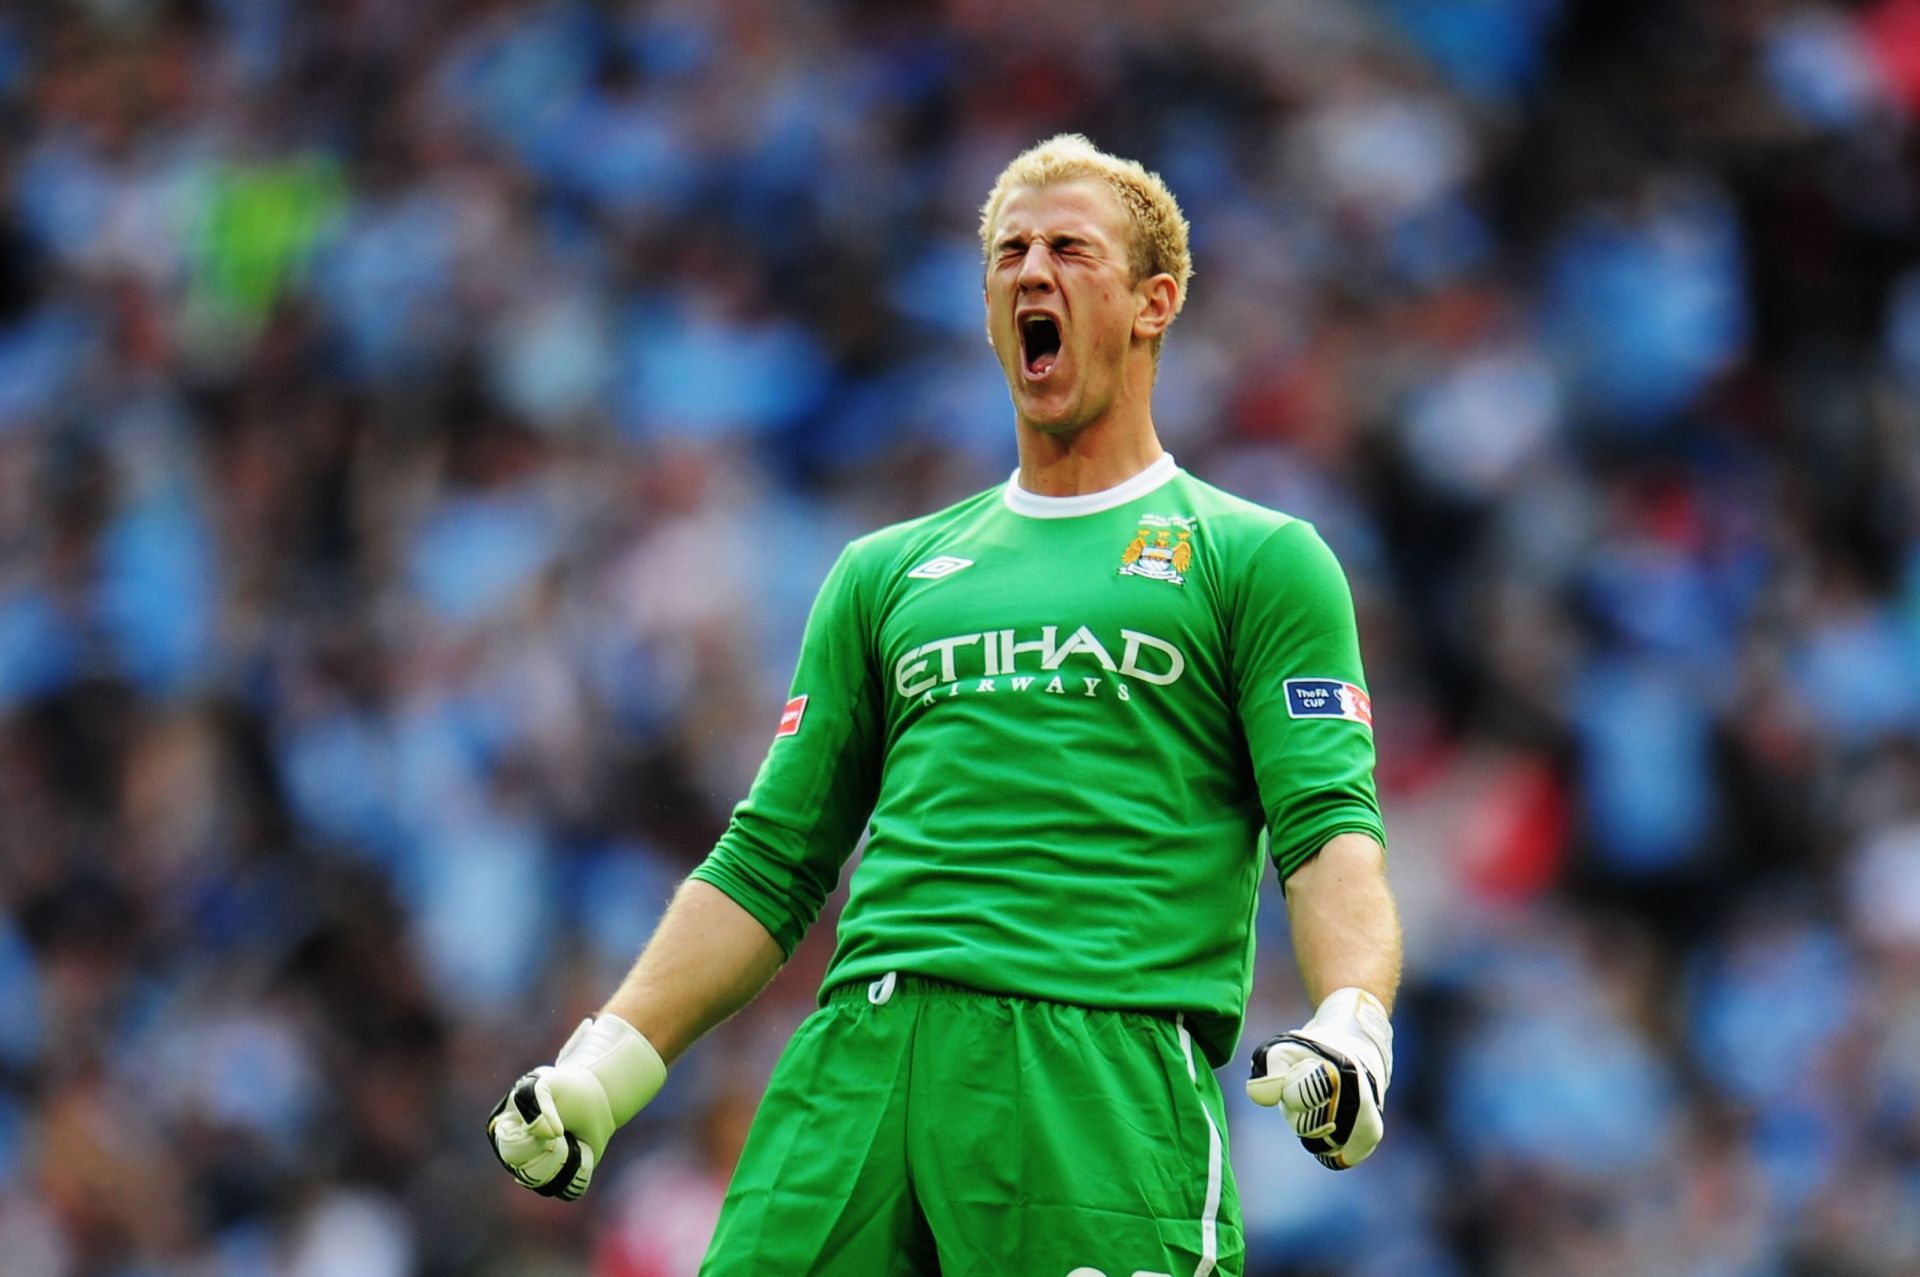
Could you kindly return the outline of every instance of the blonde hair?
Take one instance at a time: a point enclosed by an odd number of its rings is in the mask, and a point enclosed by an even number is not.
[[[1127,212],[1131,226],[1128,261],[1136,282],[1162,272],[1176,280],[1175,315],[1184,305],[1192,272],[1188,224],[1165,181],[1135,161],[1121,159],[1098,149],[1083,134],[1067,133],[1048,138],[1019,155],[1002,171],[981,210],[979,230],[984,255],[991,254],[995,220],[1007,196],[1018,187],[1036,188],[1082,180],[1104,181]]]

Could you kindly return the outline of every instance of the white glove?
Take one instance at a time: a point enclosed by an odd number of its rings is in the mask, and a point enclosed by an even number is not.
[[[586,1191],[611,1135],[653,1098],[665,1080],[667,1068],[654,1046],[625,1020],[608,1012],[584,1019],[561,1050],[554,1065],[539,1067],[519,1079],[488,1117],[488,1134],[497,1157],[522,1185],[541,1195],[574,1201]]]
[[[1303,1146],[1329,1169],[1346,1170],[1367,1159],[1384,1135],[1383,1105],[1392,1075],[1392,1028],[1383,1005],[1373,995],[1353,986],[1334,991],[1322,1001],[1313,1018],[1299,1030],[1271,1038],[1255,1050],[1247,1090],[1251,1099],[1264,1106],[1282,1105]]]

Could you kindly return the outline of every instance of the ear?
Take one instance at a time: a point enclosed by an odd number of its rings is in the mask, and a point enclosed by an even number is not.
[[[1133,330],[1134,339],[1151,341],[1161,336],[1174,320],[1180,287],[1170,274],[1163,272],[1149,277],[1135,286],[1136,309]]]

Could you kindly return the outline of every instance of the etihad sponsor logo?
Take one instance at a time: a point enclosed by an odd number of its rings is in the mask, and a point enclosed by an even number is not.
[[[1123,552],[1119,575],[1138,576],[1179,586],[1184,585],[1194,552],[1192,533],[1195,520],[1185,516],[1166,516],[1147,514],[1140,517],[1136,534]]]
[[[1120,628],[1115,645],[1104,642],[1083,624],[1061,639],[1062,625],[1040,627],[1035,638],[1012,629],[991,630],[945,638],[920,645],[901,656],[894,666],[895,691],[903,698],[930,698],[935,688],[950,686],[949,695],[957,695],[962,683],[975,692],[1042,690],[1062,694],[1069,688],[1064,670],[1071,660],[1088,696],[1096,695],[1103,678],[1084,676],[1089,662],[1108,674],[1153,685],[1171,685],[1183,675],[1187,661],[1175,645],[1137,630]],[[1121,699],[1131,699],[1125,683],[1115,683]]]
[[[927,580],[937,580],[953,574],[973,565],[975,561],[950,555],[940,555],[919,565],[906,573],[909,578]]]

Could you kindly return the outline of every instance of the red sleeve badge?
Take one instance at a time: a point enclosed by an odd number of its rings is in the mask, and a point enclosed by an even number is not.
[[[778,728],[775,735],[777,739],[781,737],[794,736],[799,733],[804,713],[808,700],[808,695],[801,695],[788,701],[781,716]]]

